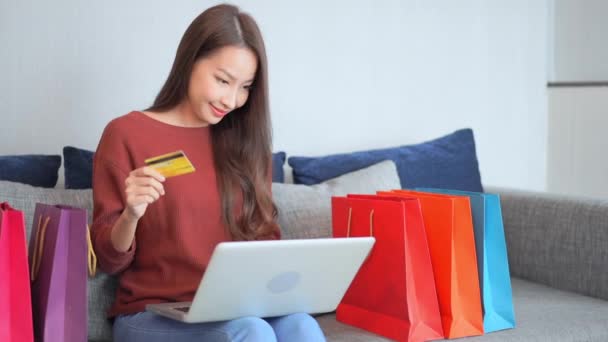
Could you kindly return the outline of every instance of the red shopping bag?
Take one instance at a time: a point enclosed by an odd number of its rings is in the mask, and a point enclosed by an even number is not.
[[[477,262],[472,218],[469,198],[464,196],[458,196],[401,190],[397,190],[390,192],[377,192],[390,197],[399,196],[405,198],[416,198],[420,201],[432,262],[437,292],[443,323],[443,327],[446,338],[457,338],[484,334],[480,289],[478,278]]]
[[[346,197],[332,197],[332,220],[334,237],[345,237],[374,236],[376,240],[375,244],[368,258],[358,272],[337,308],[336,317],[338,321],[361,328],[398,341],[423,341],[443,338],[443,334],[430,257],[419,204],[417,199],[403,199],[361,195],[350,195]]]
[[[29,279],[29,269],[27,257],[26,238],[23,212],[14,209],[7,203],[0,203],[0,341],[30,342],[34,340],[33,335],[30,286]]]

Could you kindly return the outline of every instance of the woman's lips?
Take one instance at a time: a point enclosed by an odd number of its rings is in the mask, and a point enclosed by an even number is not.
[[[215,116],[220,118],[224,116],[229,112],[225,111],[222,111],[212,105],[210,105],[211,108]]]

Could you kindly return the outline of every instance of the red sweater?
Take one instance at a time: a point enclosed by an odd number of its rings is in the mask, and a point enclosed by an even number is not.
[[[114,305],[109,312],[109,317],[143,311],[148,303],[191,301],[215,246],[220,242],[230,240],[230,236],[221,218],[221,203],[217,188],[211,144],[210,127],[194,128],[179,127],[163,123],[138,112],[132,112],[110,122],[104,130],[94,157],[93,168],[93,196],[94,200],[93,223],[91,230],[93,243],[101,269],[110,274],[121,273]],[[163,183],[166,194],[149,206],[138,223],[134,243],[128,251],[123,253],[116,251],[111,242],[110,235],[112,227],[126,206],[125,195],[125,181],[130,171],[144,166],[145,159],[182,149],[196,168],[194,173],[169,178]]]

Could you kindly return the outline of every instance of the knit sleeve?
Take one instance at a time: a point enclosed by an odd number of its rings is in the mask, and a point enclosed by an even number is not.
[[[126,206],[125,197],[125,181],[130,171],[128,152],[124,138],[119,131],[111,122],[105,129],[103,133],[93,160],[93,221],[91,229],[92,242],[98,258],[100,268],[110,274],[119,273],[128,267],[133,260],[136,247],[135,239],[129,249],[125,252],[120,252],[115,249],[111,241],[111,232],[114,225]]]

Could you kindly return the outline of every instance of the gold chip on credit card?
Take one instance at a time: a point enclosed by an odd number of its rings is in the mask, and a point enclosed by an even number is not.
[[[195,168],[186,156],[182,150],[178,151],[151,158],[145,160],[145,164],[155,169],[165,177],[167,178],[190,173],[194,172]]]

